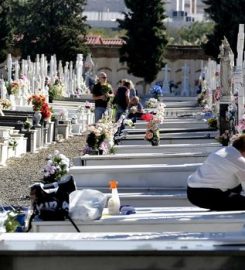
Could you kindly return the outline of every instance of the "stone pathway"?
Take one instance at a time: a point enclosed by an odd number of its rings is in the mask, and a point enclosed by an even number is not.
[[[24,155],[19,158],[12,158],[7,162],[7,166],[0,168],[0,203],[7,204],[22,205],[22,206],[30,204],[29,200],[23,200],[23,198],[29,195],[29,186],[33,183],[42,180],[42,168],[46,163],[46,159],[49,154],[53,154],[54,150],[59,150],[62,154],[66,155],[70,159],[74,157],[79,155],[79,151],[84,146],[86,137],[83,135],[79,135],[70,138],[61,142],[51,144],[48,148],[41,149],[38,153],[32,154],[33,153],[28,153]]]

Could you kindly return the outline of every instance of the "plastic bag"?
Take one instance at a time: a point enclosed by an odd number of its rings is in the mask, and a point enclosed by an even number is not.
[[[97,190],[87,189],[83,189],[85,190],[77,190],[71,193],[70,196],[69,214],[72,219],[77,220],[86,221],[93,220],[97,220],[101,218],[103,210],[105,206],[108,199],[106,195],[101,192]]]

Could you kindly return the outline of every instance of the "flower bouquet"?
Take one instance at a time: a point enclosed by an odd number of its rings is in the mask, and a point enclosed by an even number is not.
[[[9,148],[12,148],[12,150],[15,150],[18,144],[15,138],[10,138],[8,144]]]
[[[156,108],[158,105],[158,100],[154,98],[151,98],[145,102],[146,107],[149,108]]]
[[[151,142],[152,146],[156,146],[159,145],[160,141],[160,137],[159,126],[160,120],[156,117],[155,116],[148,122],[147,127],[147,129],[145,135],[145,139],[150,142]]]
[[[62,84],[59,82],[55,82],[53,85],[49,86],[49,91],[48,89],[49,97],[49,101],[52,103],[55,98],[63,96],[64,92],[64,88],[63,84]]]
[[[62,176],[64,176],[68,173],[69,169],[70,163],[69,159],[64,155],[59,153],[59,152],[60,151],[56,150],[53,155],[49,155],[47,159],[47,163],[44,167],[43,170],[44,174],[43,181],[46,183],[50,183],[55,182],[60,180]]]
[[[85,147],[82,151],[82,154],[106,154],[111,153],[114,143],[113,141],[114,135],[117,130],[117,123],[113,123],[110,117],[108,116],[109,117],[104,116],[103,118],[94,125],[89,126],[88,129],[89,133],[87,136],[86,143],[87,143]]]
[[[152,146],[156,146],[159,145],[160,141],[160,137],[159,124],[163,123],[164,117],[165,108],[165,104],[163,103],[158,103],[157,109],[157,113],[155,115],[147,114],[145,115],[144,120],[148,122],[147,124],[147,128],[144,139],[150,142],[151,142]]]
[[[236,127],[236,131],[240,134],[244,134],[245,132],[245,115],[243,115],[242,120],[241,118],[238,122],[238,125]]]
[[[135,125],[135,123],[130,119],[125,119],[124,118],[123,123],[125,126],[134,127]]]
[[[21,87],[19,82],[17,81],[12,81],[11,83],[7,84],[6,89],[7,87],[7,91],[9,95],[17,95],[19,92]]]
[[[42,118],[45,120],[47,120],[51,118],[52,114],[52,107],[49,106],[48,103],[45,102],[42,106],[41,109]]]
[[[40,111],[44,103],[46,103],[46,99],[44,95],[39,94],[35,94],[31,96],[28,99],[28,104],[32,103],[33,109],[35,111]]]
[[[7,99],[0,99],[0,109],[7,109],[11,107],[11,101]]]
[[[24,123],[24,129],[29,130],[31,128],[32,124],[30,121],[26,120]]]

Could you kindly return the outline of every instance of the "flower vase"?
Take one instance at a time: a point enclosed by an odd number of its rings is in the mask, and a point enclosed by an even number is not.
[[[97,149],[91,149],[89,152],[90,155],[99,155],[99,150]]]
[[[39,127],[41,126],[40,121],[41,121],[42,115],[40,111],[35,111],[35,112],[33,116],[33,125]]]
[[[46,117],[48,118],[44,118],[44,121],[46,121],[46,123],[50,123],[51,121],[51,117]]]

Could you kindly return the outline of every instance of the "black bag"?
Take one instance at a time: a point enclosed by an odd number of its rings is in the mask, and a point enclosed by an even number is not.
[[[38,183],[31,186],[30,197],[31,197],[33,213],[29,221],[28,232],[31,228],[31,224],[32,220],[36,217],[44,221],[60,221],[68,219],[73,223],[70,219],[69,214],[69,194],[75,190],[76,188],[73,176],[69,175],[65,179],[61,181],[48,184]]]

